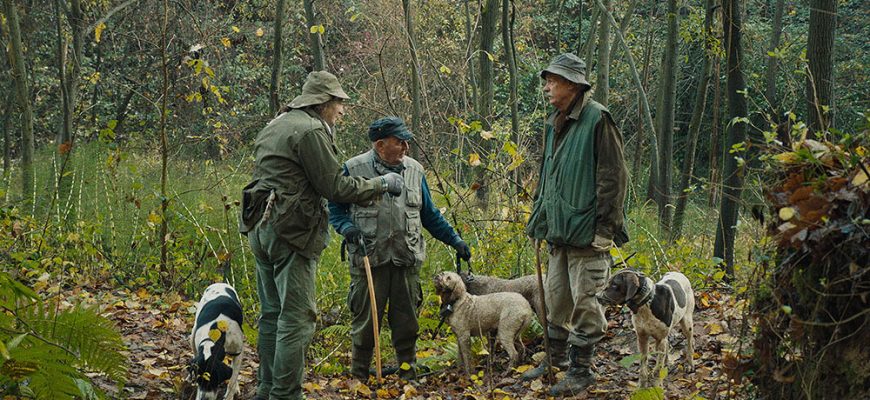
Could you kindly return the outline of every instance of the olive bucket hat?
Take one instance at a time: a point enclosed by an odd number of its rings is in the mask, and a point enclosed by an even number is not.
[[[308,74],[307,78],[302,88],[302,94],[296,97],[289,103],[288,108],[302,108],[307,106],[321,104],[327,102],[333,97],[341,98],[346,100],[350,98],[343,90],[336,76],[326,71],[315,71]]]
[[[542,70],[540,74],[541,78],[545,78],[548,73],[556,74],[572,82],[579,84],[584,85],[588,88],[592,87],[586,79],[586,63],[579,57],[572,53],[566,53],[558,55],[554,58],[546,69]]]

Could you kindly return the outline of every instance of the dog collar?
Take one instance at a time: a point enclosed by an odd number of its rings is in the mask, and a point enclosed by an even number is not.
[[[640,282],[640,286],[637,293],[629,300],[627,304],[632,313],[636,313],[639,308],[651,302],[654,294],[652,289],[647,282],[649,280],[645,277],[641,276]]]

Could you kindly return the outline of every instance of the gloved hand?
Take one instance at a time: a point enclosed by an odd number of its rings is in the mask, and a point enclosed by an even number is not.
[[[402,176],[396,173],[392,172],[385,175],[381,176],[382,183],[385,187],[387,192],[393,196],[397,196],[401,194],[404,187],[404,180]]]
[[[457,252],[457,254],[462,260],[469,261],[471,257],[471,251],[468,245],[462,240],[461,240],[453,246]]]
[[[357,226],[352,226],[344,230],[343,236],[345,237],[345,241],[349,244],[359,244],[362,240],[362,232]]]

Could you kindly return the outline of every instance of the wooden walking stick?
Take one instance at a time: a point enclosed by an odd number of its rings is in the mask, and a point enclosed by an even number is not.
[[[360,243],[362,248],[365,273],[366,273],[367,282],[373,326],[375,354],[376,374],[377,380],[380,384],[382,377],[381,354],[380,350],[379,327],[377,303],[373,285],[372,271],[371,270],[370,261],[365,246],[364,238],[360,238]]]
[[[544,344],[547,361],[547,375],[550,382],[553,380],[552,371],[553,366],[548,334],[547,306],[545,300],[542,267],[540,248],[540,240],[534,240],[534,244],[536,256],[536,268],[539,291],[539,300],[543,308],[541,317],[544,334]]]

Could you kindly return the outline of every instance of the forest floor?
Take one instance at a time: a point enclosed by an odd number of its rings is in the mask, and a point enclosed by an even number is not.
[[[176,295],[151,295],[144,289],[133,291],[114,289],[104,284],[76,287],[66,292],[68,304],[81,301],[97,306],[118,325],[126,345],[130,363],[129,382],[120,390],[96,376],[95,381],[112,398],[135,399],[195,399],[195,391],[187,379],[187,362],[192,355],[188,342],[196,302]],[[550,385],[541,380],[522,382],[519,373],[535,364],[527,348],[524,365],[505,372],[507,356],[502,350],[495,351],[493,357],[478,356],[478,375],[472,379],[464,378],[456,364],[420,377],[417,382],[400,381],[395,375],[387,375],[379,386],[374,382],[361,382],[346,375],[307,375],[304,387],[308,399],[361,399],[365,398],[442,400],[459,399],[545,399]],[[742,303],[721,291],[696,292],[695,331],[695,371],[686,372],[682,355],[685,340],[679,332],[671,335],[670,369],[664,380],[664,396],[670,399],[731,399],[745,396],[745,389],[739,379],[749,360],[737,358],[740,332],[745,331],[741,313]],[[610,309],[607,314],[610,324],[607,335],[598,348],[594,366],[598,374],[597,382],[576,399],[661,398],[636,395],[639,364],[636,341],[627,310]],[[240,377],[240,399],[252,399],[256,392],[256,371],[259,363],[256,350],[248,345]],[[539,352],[532,357],[543,357],[541,338],[525,345]],[[431,354],[439,349],[420,349]]]

